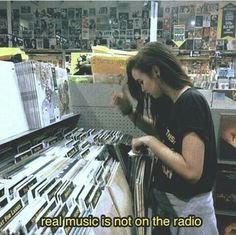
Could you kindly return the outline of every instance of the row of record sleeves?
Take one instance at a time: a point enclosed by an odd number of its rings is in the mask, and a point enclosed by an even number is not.
[[[107,218],[142,217],[146,215],[145,207],[151,178],[150,174],[153,163],[152,158],[142,155],[129,157],[130,145],[132,136],[125,135],[118,131],[76,128],[64,132],[63,136],[50,136],[35,145],[25,149],[20,146],[17,150],[25,150],[16,154],[13,161],[6,167],[1,167],[0,192],[0,230],[2,234],[93,234],[145,234],[145,227],[102,226],[102,215]],[[43,223],[43,218],[51,218],[54,223],[47,226]],[[93,227],[94,218],[98,218],[98,224]]]
[[[0,95],[1,105],[1,109],[4,110],[4,114],[0,118],[0,128],[1,126],[0,140],[28,130],[40,128],[47,126],[50,124],[60,120],[72,113],[71,108],[69,84],[66,69],[60,68],[47,63],[29,60],[27,61],[14,64],[13,62],[0,61],[0,84],[1,90]]]
[[[67,73],[66,69],[55,67],[50,64],[41,62],[33,61],[26,61],[24,62],[15,64],[15,68],[19,86],[28,124],[30,129],[39,128],[43,127],[60,120],[63,116],[70,113],[70,104],[69,87]]]

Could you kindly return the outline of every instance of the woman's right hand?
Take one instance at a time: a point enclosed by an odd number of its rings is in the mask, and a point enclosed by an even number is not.
[[[122,86],[122,88],[120,92],[117,92],[113,91],[111,95],[112,95],[112,105],[116,107],[120,110],[123,115],[130,115],[128,114],[132,113],[133,109],[132,105],[126,93],[124,86]]]

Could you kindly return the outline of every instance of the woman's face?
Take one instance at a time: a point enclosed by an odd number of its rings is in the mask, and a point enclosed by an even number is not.
[[[132,69],[132,75],[135,80],[139,83],[142,89],[142,91],[150,95],[155,98],[158,98],[162,93],[159,82],[158,82],[156,78],[151,78],[146,74],[141,72],[140,70],[136,69]]]

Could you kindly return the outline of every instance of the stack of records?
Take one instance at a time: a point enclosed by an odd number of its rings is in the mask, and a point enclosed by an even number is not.
[[[133,197],[133,202],[134,212],[135,218],[142,217],[140,218],[148,217],[147,208],[148,208],[149,196],[149,192],[151,180],[152,172],[154,161],[153,159],[146,155],[142,155],[138,156],[130,156],[130,170],[129,183]],[[138,235],[142,235],[146,234],[145,227],[141,226],[136,228],[136,232]]]
[[[24,111],[22,102],[20,96],[20,92],[18,87],[16,75],[13,62],[8,62],[0,61],[0,87],[2,88],[2,92],[0,92],[1,109],[0,122],[0,140],[7,138],[28,130],[28,127]]]
[[[42,128],[50,124],[60,120],[64,115],[70,113],[69,102],[69,90],[67,74],[65,69],[57,68],[52,67],[51,65],[46,63],[34,61],[25,61],[27,62],[18,63],[15,65],[18,81],[19,86],[28,124],[30,129]]]

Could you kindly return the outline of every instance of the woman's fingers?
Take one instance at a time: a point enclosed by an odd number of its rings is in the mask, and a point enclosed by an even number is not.
[[[140,152],[139,151],[139,147],[143,144],[142,143],[139,139],[140,138],[135,138],[133,139],[132,140],[132,151],[136,153]]]

